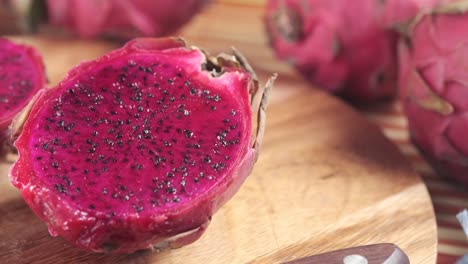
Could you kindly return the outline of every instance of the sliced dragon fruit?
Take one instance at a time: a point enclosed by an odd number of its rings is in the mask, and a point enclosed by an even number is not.
[[[213,215],[239,188],[252,169],[257,159],[264,129],[267,98],[273,78],[261,89],[254,73],[238,51],[231,55],[223,54],[213,57],[194,47],[189,47],[180,39],[147,39],[133,39],[122,48],[111,52],[94,61],[84,63],[71,70],[66,78],[54,89],[42,90],[25,118],[23,128],[15,144],[19,153],[19,160],[13,165],[10,176],[12,183],[20,190],[25,200],[37,215],[46,222],[52,236],[60,235],[80,248],[101,252],[128,252],[149,248],[176,248],[193,242],[201,236]]]
[[[0,38],[0,153],[4,152],[4,146],[8,139],[7,129],[13,119],[28,103],[34,95],[36,93],[45,86],[46,81],[45,72],[45,68],[40,55],[35,49],[29,46],[17,44],[4,38]]]

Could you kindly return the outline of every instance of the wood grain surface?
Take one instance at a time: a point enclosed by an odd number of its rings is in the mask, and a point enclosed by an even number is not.
[[[0,163],[0,263],[235,263],[276,263],[347,247],[376,243],[395,243],[406,252],[412,263],[433,264],[436,257],[436,225],[431,202],[425,186],[395,146],[384,137],[375,125],[371,124],[355,111],[338,100],[312,88],[293,72],[290,67],[275,60],[266,44],[262,24],[262,10],[256,6],[223,3],[211,6],[181,33],[188,41],[211,51],[221,51],[233,45],[243,52],[253,65],[263,82],[274,71],[280,75],[272,97],[272,102],[268,111],[267,128],[261,155],[256,167],[239,192],[217,213],[204,236],[198,242],[183,248],[166,252],[143,251],[130,255],[109,255],[88,253],[76,249],[61,238],[53,238],[48,234],[46,226],[37,218],[22,200],[18,192],[8,182],[8,169],[15,156],[9,155],[9,162]],[[118,44],[36,36],[13,38],[35,46],[44,54],[51,84],[57,83],[72,66],[85,59],[95,58]]]

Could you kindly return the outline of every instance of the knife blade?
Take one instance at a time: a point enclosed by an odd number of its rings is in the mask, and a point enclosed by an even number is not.
[[[344,249],[303,258],[284,263],[285,264],[357,264],[410,264],[408,257],[399,247],[394,244],[388,243],[384,243],[382,244],[376,244]]]

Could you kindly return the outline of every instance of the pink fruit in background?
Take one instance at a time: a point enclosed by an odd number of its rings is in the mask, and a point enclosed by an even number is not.
[[[397,57],[396,53],[397,39],[397,34],[393,27],[411,18],[420,10],[431,6],[440,1],[434,0],[388,0],[384,1],[368,0],[351,1],[347,0],[269,0],[266,12],[266,23],[271,43],[278,57],[291,63],[308,79],[313,83],[328,91],[344,96],[355,101],[371,101],[394,96],[396,91],[397,71]]]
[[[13,165],[10,176],[13,184],[20,189],[25,200],[37,215],[46,222],[52,235],[60,235],[81,248],[99,252],[130,252],[147,248],[179,247],[193,242],[201,236],[213,215],[239,188],[252,169],[257,159],[264,129],[266,100],[272,81],[264,89],[259,87],[255,75],[245,60],[236,52],[232,55],[223,54],[213,57],[196,48],[188,47],[181,39],[136,39],[94,61],[84,63],[71,70],[66,78],[55,88],[42,91],[33,105],[15,144],[19,153],[19,160]]]
[[[122,38],[126,38],[138,36],[164,36],[173,33],[186,23],[207,4],[210,0],[191,0],[177,1],[155,0],[134,0],[130,1],[126,0],[47,0],[48,20],[50,24],[67,28],[79,36],[91,38],[103,35]]]
[[[2,150],[8,136],[7,130],[13,119],[28,103],[38,90],[44,87],[46,82],[45,71],[41,56],[34,48],[24,45],[17,44],[4,38],[0,38],[0,147]]]
[[[400,44],[400,61],[401,69],[400,80],[401,94],[406,115],[408,119],[412,140],[440,172],[461,182],[468,185],[468,142],[466,137],[468,129],[468,34],[466,34],[468,27],[468,15],[467,11],[468,1],[459,1],[440,6],[431,13],[421,17],[409,26],[406,37]]]

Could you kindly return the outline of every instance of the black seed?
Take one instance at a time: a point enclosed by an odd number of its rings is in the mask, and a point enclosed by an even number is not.
[[[138,108],[138,112],[143,112],[144,110],[142,106],[139,106]]]
[[[120,190],[125,191],[127,188],[123,185],[119,184],[119,186],[118,186]]]
[[[91,210],[95,209],[95,206],[92,204],[90,204],[89,207],[89,209],[93,209]]]
[[[180,200],[180,198],[178,197],[174,197],[173,200],[173,202],[178,203]]]
[[[105,196],[106,194],[107,196],[108,192],[107,188],[103,188],[102,192]]]
[[[54,187],[58,192],[63,193],[67,193],[67,191],[65,187],[61,184],[55,184]]]
[[[205,178],[203,177],[205,176],[203,172],[200,172],[199,175],[201,178]]]
[[[187,138],[192,138],[194,134],[192,131],[185,129],[184,128],[184,132]]]
[[[55,162],[51,162],[53,163],[51,164],[53,168],[58,168],[59,167],[58,163],[54,161]]]
[[[233,108],[231,111],[231,115],[234,116],[236,115],[236,112]]]
[[[206,155],[203,160],[204,160],[204,162],[208,164],[211,163],[211,157],[207,155]]]
[[[168,79],[168,83],[172,85],[174,82],[172,79]]]
[[[89,170],[85,169],[83,171],[84,174],[88,174],[89,172]]]
[[[199,183],[199,179],[198,178],[194,178],[194,182],[197,183]]]
[[[171,96],[170,101],[173,102],[175,101],[175,97],[173,96]]]
[[[216,110],[218,108],[215,106],[211,106],[212,111],[213,110]]]
[[[178,191],[173,187],[169,187],[166,189],[166,193],[170,194],[174,194]]]
[[[70,177],[64,176],[62,177],[63,179],[67,184],[68,185],[70,186],[73,185],[72,181],[68,178]]]
[[[174,177],[174,173],[168,172],[167,171],[166,176],[170,178]]]
[[[224,118],[223,123],[229,123],[231,121],[229,119],[225,119]]]
[[[93,153],[97,150],[95,148],[91,148],[89,149],[88,150],[89,153]]]
[[[93,136],[97,136],[98,134],[97,130],[96,132],[95,130],[93,133]]]

